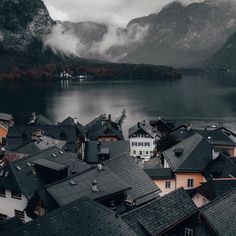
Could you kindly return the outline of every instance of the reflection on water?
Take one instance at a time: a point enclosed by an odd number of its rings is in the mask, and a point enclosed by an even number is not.
[[[70,115],[78,118],[81,123],[85,124],[96,116],[102,113],[110,113],[116,118],[125,107],[128,117],[124,125],[124,129],[130,126],[135,122],[139,120],[157,118],[158,116],[184,120],[189,119],[201,119],[214,120],[216,123],[222,121],[231,123],[236,121],[236,77],[227,75],[219,76],[200,76],[196,77],[186,76],[181,80],[173,81],[122,81],[100,82],[73,82],[65,81],[50,83],[0,83],[1,112],[6,112],[13,113],[20,124],[27,119],[33,111],[44,114],[54,120],[59,121]]]

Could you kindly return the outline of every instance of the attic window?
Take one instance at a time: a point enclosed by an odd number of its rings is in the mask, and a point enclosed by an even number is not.
[[[64,152],[60,150],[59,153],[62,155]]]
[[[74,180],[70,180],[69,182],[71,186],[74,186],[78,184],[74,181]]]
[[[21,167],[20,166],[16,166],[16,169],[19,171],[21,171]]]
[[[177,148],[179,149],[175,149],[174,152],[176,157],[180,157],[182,154],[184,150],[183,148]]]
[[[56,154],[52,153],[51,156],[55,158],[56,156]]]

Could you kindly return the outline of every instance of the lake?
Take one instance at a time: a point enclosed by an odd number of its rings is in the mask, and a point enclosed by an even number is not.
[[[175,119],[181,121],[191,120],[200,126],[204,126],[208,123],[220,124],[221,122],[234,129],[236,122],[236,75],[232,74],[214,74],[202,76],[185,76],[180,80],[168,80],[154,81],[152,80],[140,81],[121,80],[123,81],[77,82],[60,81],[56,82],[1,82],[0,87],[1,108],[0,112],[4,112],[13,114],[18,124],[28,121],[32,112],[41,113],[56,121],[60,121],[68,116],[77,117],[79,122],[85,124],[91,120],[96,116],[103,113],[112,114],[113,119],[119,116],[124,107],[127,113],[127,118],[123,127],[127,136],[127,129],[139,120],[148,120],[160,117]]]

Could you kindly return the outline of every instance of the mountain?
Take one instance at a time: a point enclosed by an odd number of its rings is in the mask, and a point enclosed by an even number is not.
[[[51,30],[55,22],[50,17],[47,9],[44,4],[41,0],[1,0],[0,5],[0,58],[1,62],[0,69],[2,71],[8,70],[13,65],[18,65],[18,66],[30,64],[38,60],[43,60],[47,58],[47,53],[46,51],[44,59],[42,55],[42,50],[43,46],[42,41],[43,37],[47,35]]]
[[[146,17],[138,18],[133,20],[128,24],[127,29],[135,25],[143,26],[148,25],[149,29],[144,41],[141,45],[130,49],[125,57],[119,60],[123,62],[159,64],[181,66],[192,65],[205,59],[212,55],[223,46],[225,42],[236,29],[236,8],[233,1],[207,0],[205,2],[195,3],[185,6],[177,2],[167,5],[160,13],[150,15]]]
[[[201,65],[202,66],[209,69],[225,69],[232,68],[236,69],[236,31],[227,41],[223,47],[212,56],[203,62]]]

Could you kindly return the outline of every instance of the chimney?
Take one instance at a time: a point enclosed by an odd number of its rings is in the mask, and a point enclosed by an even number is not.
[[[176,157],[180,157],[182,154],[184,150],[183,148],[177,148],[179,149],[175,149],[174,152]]]
[[[100,171],[104,170],[103,169],[103,165],[101,161],[99,160],[97,165],[97,169]]]
[[[98,192],[98,185],[96,180],[93,180],[92,183],[92,191],[94,192]]]
[[[74,123],[77,124],[78,123],[78,119],[76,118],[74,118]]]
[[[38,129],[33,132],[31,137],[32,141],[37,141],[39,138],[40,137],[42,136],[42,130]]]
[[[189,123],[187,125],[187,131],[193,130],[192,129],[192,125],[193,124]]]

